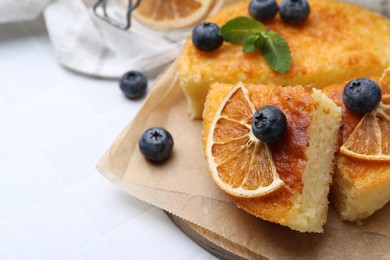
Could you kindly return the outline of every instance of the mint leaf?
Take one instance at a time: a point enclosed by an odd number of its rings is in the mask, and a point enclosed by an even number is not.
[[[256,46],[256,40],[260,37],[257,35],[250,35],[245,41],[242,46],[242,51],[245,52],[254,52],[261,49]]]
[[[255,44],[250,41],[245,41],[243,45],[243,52],[255,52],[260,49],[260,48],[255,45]]]
[[[242,52],[255,52],[260,49],[262,52],[267,62],[272,69],[282,74],[286,73],[289,69],[291,65],[291,55],[289,47],[287,43],[283,37],[277,33],[265,29],[263,24],[254,19],[247,17],[238,17],[229,21],[220,28],[219,34],[223,37],[225,42],[236,44],[242,44],[243,46]]]
[[[243,44],[243,52],[255,52],[261,48],[264,41],[264,39],[260,33],[256,33],[258,34],[253,34],[248,37]]]
[[[275,32],[269,32],[262,35],[265,36],[263,47],[262,45],[261,50],[267,62],[271,67],[274,70],[282,74],[285,74],[291,66],[291,55],[289,47],[286,41],[282,36]]]
[[[223,37],[225,42],[236,44],[244,44],[248,37],[255,33],[259,33],[265,30],[263,24],[254,19],[247,17],[238,17],[229,21],[220,28],[219,34]]]

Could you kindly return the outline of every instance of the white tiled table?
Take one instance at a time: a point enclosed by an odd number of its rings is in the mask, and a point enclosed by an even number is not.
[[[161,210],[139,201],[122,192],[100,176],[95,169],[95,164],[117,135],[133,117],[143,101],[129,101],[121,94],[116,81],[89,78],[66,70],[57,63],[41,18],[34,22],[0,25],[0,259],[122,259],[209,259],[213,257],[198,246],[177,229]]]

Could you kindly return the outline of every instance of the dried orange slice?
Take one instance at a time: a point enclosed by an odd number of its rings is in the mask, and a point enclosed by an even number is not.
[[[374,110],[370,113],[365,114],[364,116],[351,134],[345,144],[341,145],[340,151],[342,154],[359,159],[377,161],[390,161],[390,95],[383,95],[382,100]]]
[[[279,177],[274,164],[271,153],[267,144],[261,141],[254,136],[251,129],[251,122],[255,109],[249,98],[247,89],[242,84],[238,84],[226,97],[220,106],[211,124],[211,130],[207,138],[206,147],[206,153],[211,175],[217,185],[228,194],[239,197],[259,197],[271,193],[284,185],[284,183]]]
[[[197,24],[209,14],[216,0],[142,0],[134,13],[134,17],[145,25],[161,29],[175,29],[188,27]]]

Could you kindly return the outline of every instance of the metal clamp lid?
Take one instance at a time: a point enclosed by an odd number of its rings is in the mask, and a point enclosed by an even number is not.
[[[141,1],[142,0],[137,0],[133,6],[132,1],[133,0],[128,0],[128,8],[126,12],[126,24],[119,22],[112,18],[108,16],[106,9],[106,0],[99,0],[93,5],[93,10],[96,16],[104,21],[121,30],[126,30],[130,28],[131,24],[131,14],[139,5]],[[101,8],[103,11],[103,15],[97,11]]]

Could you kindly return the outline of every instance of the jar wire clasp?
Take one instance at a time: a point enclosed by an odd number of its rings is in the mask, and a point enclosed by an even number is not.
[[[117,28],[121,30],[128,30],[131,26],[131,14],[139,5],[141,1],[142,0],[138,0],[133,4],[132,5],[132,0],[128,0],[128,7],[126,11],[126,22],[124,23],[119,22],[113,18],[108,15],[106,5],[107,7],[106,2],[108,0],[98,0],[94,5],[93,7],[93,11],[97,17]]]

